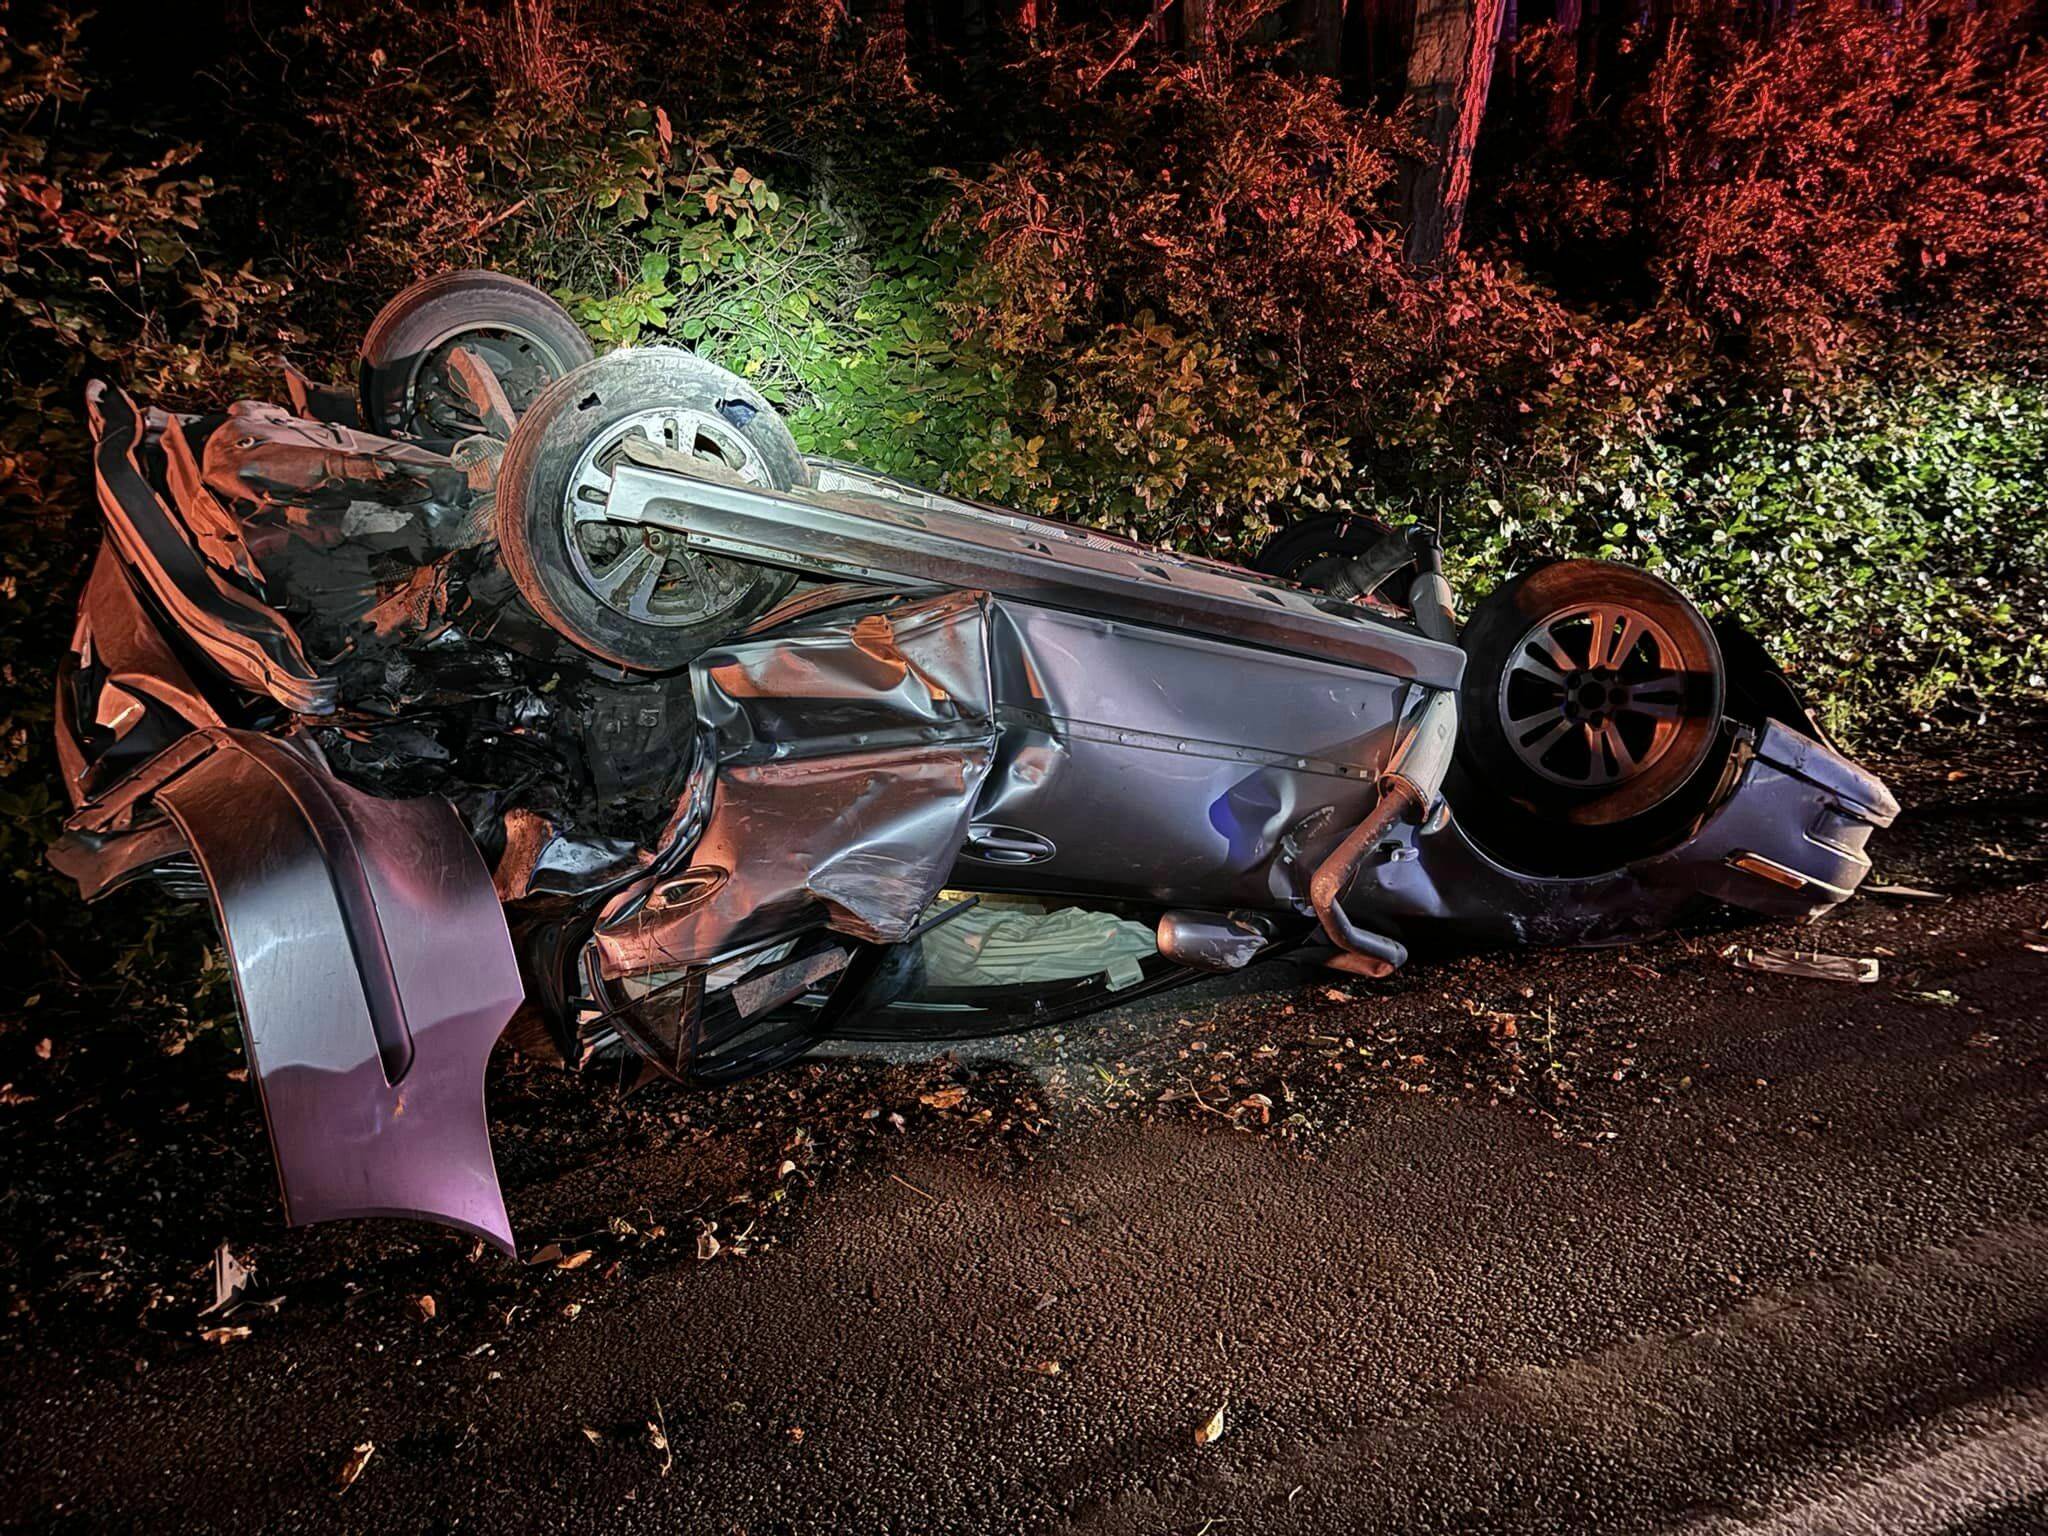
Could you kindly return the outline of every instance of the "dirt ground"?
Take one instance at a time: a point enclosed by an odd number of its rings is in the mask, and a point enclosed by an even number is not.
[[[2039,720],[1936,734],[1881,761],[1910,811],[1878,848],[1879,879],[1946,892],[1941,903],[1864,897],[1812,929],[1699,930],[1624,950],[1435,959],[1376,985],[1276,964],[1050,1034],[934,1052],[850,1050],[726,1092],[617,1091],[501,1056],[488,1085],[499,1164],[525,1263],[424,1226],[361,1224],[291,1233],[280,1228],[258,1112],[232,1036],[215,1029],[169,1045],[127,1018],[57,1041],[17,1028],[0,1041],[1,1520],[26,1528],[980,1532],[1526,1531],[2048,1531],[2048,728]],[[1739,970],[1724,952],[1735,939],[1879,957],[1881,980],[1858,987]],[[253,1266],[252,1307],[206,1319],[219,1243]]]

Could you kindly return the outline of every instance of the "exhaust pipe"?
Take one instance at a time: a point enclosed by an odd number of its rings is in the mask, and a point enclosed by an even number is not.
[[[1336,966],[1370,976],[1386,975],[1406,962],[1409,954],[1400,940],[1355,926],[1340,904],[1368,851],[1407,816],[1422,820],[1435,809],[1456,742],[1457,697],[1449,691],[1431,691],[1405,717],[1379,782],[1379,795],[1371,810],[1318,867],[1310,882],[1310,901],[1325,934],[1340,951]]]

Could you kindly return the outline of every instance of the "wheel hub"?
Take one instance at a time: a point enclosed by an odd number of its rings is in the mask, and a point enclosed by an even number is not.
[[[460,437],[477,433],[482,425],[456,380],[451,358],[457,347],[467,347],[496,374],[515,412],[524,412],[560,371],[560,365],[536,338],[516,329],[479,326],[455,331],[419,355],[407,384],[407,403],[413,418],[445,436]]]
[[[707,470],[766,485],[770,476],[763,456],[734,424],[714,412],[665,405],[636,413],[618,421],[586,445],[571,474],[561,512],[563,538],[576,578],[599,603],[641,624],[676,627],[702,624],[744,601],[751,591],[744,569],[732,561],[690,549],[683,539],[664,530],[607,520],[613,472],[625,456],[625,443],[636,437],[667,450],[704,461]]]
[[[1685,678],[1672,637],[1648,615],[1624,604],[1579,604],[1551,614],[1532,626],[1511,651],[1498,694],[1499,720],[1510,749],[1521,762],[1548,781],[1573,788],[1604,789],[1641,776],[1671,750],[1685,717]]]

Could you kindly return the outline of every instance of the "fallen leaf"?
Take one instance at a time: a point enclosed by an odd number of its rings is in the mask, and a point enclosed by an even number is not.
[[[432,1294],[422,1294],[414,1298],[414,1308],[420,1320],[424,1322],[433,1322],[437,1314],[437,1302]]]
[[[582,1426],[581,1431],[589,1442],[595,1444],[602,1443],[605,1437],[601,1431],[588,1426]]]
[[[580,1268],[594,1256],[592,1250],[585,1249],[563,1256],[555,1266],[562,1270],[572,1270]]]
[[[245,1325],[227,1325],[202,1330],[200,1336],[204,1340],[219,1347],[224,1347],[231,1342],[250,1336],[252,1329]]]
[[[715,1258],[721,1250],[722,1246],[712,1229],[706,1228],[698,1233],[697,1256],[700,1261],[708,1261]]]
[[[355,1446],[350,1455],[336,1474],[335,1483],[335,1493],[345,1493],[359,1478],[373,1456],[375,1448],[373,1441],[365,1441]]]
[[[661,1455],[663,1459],[659,1471],[662,1476],[667,1476],[673,1464],[673,1455],[665,1429],[665,1416],[661,1416],[660,1404],[656,1401],[658,1419],[648,1421],[646,1425],[651,1448]]]
[[[967,1098],[967,1089],[956,1085],[937,1090],[920,1096],[920,1102],[928,1107],[939,1110],[951,1109],[959,1106]]]
[[[1198,1445],[1207,1445],[1213,1443],[1222,1437],[1225,1429],[1225,1409],[1220,1404],[1212,1416],[1195,1431],[1195,1440]]]
[[[535,1250],[526,1261],[530,1265],[538,1265],[556,1262],[562,1257],[562,1250],[559,1244],[550,1242]]]
[[[794,1443],[801,1443],[805,1436],[805,1431],[801,1425],[791,1425],[785,1431],[787,1438]]]
[[[573,1320],[579,1315],[583,1305],[574,1301],[564,1305],[560,1310],[561,1316],[568,1320]]]
[[[1037,1373],[1048,1377],[1060,1375],[1062,1368],[1057,1360],[1047,1359],[1036,1362],[1031,1368]]]

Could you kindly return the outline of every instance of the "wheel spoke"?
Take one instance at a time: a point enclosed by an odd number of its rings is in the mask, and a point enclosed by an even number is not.
[[[1619,617],[1620,627],[1607,663],[1610,669],[1618,671],[1623,667],[1647,633],[1647,628],[1641,616],[1630,610],[1622,610]]]
[[[1534,657],[1529,654],[1535,646],[1541,646],[1556,670],[1558,683],[1562,686],[1564,673],[1579,670],[1579,665],[1564,648],[1551,628],[1546,627],[1532,637],[1529,646],[1525,647],[1525,658],[1534,661]]]
[[[1567,685],[1564,673],[1526,651],[1517,657],[1512,665],[1512,670],[1526,676],[1536,677],[1560,693]]]
[[[1614,708],[1618,712],[1660,720],[1677,720],[1683,715],[1683,692],[1680,680],[1670,674],[1638,683],[1619,687],[1614,691]]]
[[[645,602],[659,576],[663,561],[662,556],[642,543],[635,542],[609,564],[591,572],[591,589],[601,600],[615,607],[621,606],[621,594],[632,588],[622,606],[637,616],[645,613]]]
[[[646,562],[626,604],[626,611],[634,618],[644,620],[650,618],[650,604],[662,572],[664,562],[658,554]]]
[[[1595,767],[1611,765],[1613,779],[1627,778],[1636,771],[1636,759],[1628,747],[1615,721],[1611,718],[1602,722],[1599,728],[1599,739],[1606,749],[1606,758],[1595,752]]]
[[[1552,716],[1546,729],[1528,736],[1517,734],[1522,754],[1527,760],[1539,762],[1550,749],[1571,730],[1573,723],[1561,716]]]
[[[1609,665],[1607,648],[1612,635],[1614,616],[1605,608],[1595,608],[1589,611],[1589,633],[1587,644],[1586,668],[1592,671]]]
[[[1564,718],[1558,705],[1554,702],[1525,715],[1509,718],[1507,724],[1510,732],[1517,741],[1527,740],[1539,728],[1559,722]]]

